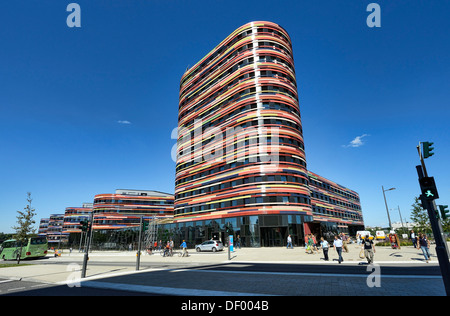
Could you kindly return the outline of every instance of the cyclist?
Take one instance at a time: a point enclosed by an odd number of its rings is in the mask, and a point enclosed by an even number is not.
[[[188,256],[187,247],[187,245],[184,239],[183,242],[180,246],[183,250],[182,258],[183,257]]]
[[[169,256],[171,255],[171,251],[169,242],[168,241],[164,250],[164,255],[162,256]]]

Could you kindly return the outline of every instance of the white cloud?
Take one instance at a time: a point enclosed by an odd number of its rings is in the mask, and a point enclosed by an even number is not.
[[[371,135],[367,134],[364,134],[360,136],[356,136],[348,145],[343,145],[343,147],[359,147],[363,145],[364,145],[363,138]]]
[[[131,122],[126,120],[121,120],[117,121],[119,124],[131,124]]]

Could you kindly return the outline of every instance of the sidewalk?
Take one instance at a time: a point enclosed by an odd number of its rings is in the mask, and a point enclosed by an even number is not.
[[[324,261],[322,252],[308,255],[303,247],[297,247],[292,249],[278,248],[242,248],[230,253],[231,260],[228,260],[228,248],[216,253],[206,252],[196,253],[193,249],[189,250],[190,257],[180,257],[176,254],[172,257],[163,257],[157,252],[151,255],[141,254],[140,266],[142,270],[151,265],[158,267],[167,268],[169,264],[177,264],[181,266],[190,266],[229,263],[260,263],[319,264],[338,265],[337,254],[333,249],[329,249],[329,261]],[[60,284],[64,284],[76,278],[82,266],[83,254],[76,252],[69,254],[66,250],[61,257],[56,258],[49,255],[44,259],[29,261],[21,261],[21,263],[31,265],[4,268],[0,268],[0,278],[19,279]],[[90,252],[86,275],[89,280],[129,274],[138,273],[135,268],[136,258],[136,251],[120,252],[107,251],[109,252]],[[434,246],[430,247],[431,261],[427,264],[424,259],[422,252],[408,245],[399,250],[395,250],[388,247],[377,247],[374,259],[375,263],[382,265],[405,264],[424,265],[434,265],[438,263]],[[341,265],[358,265],[367,261],[359,257],[360,247],[353,244],[348,247],[349,253],[343,252],[344,261]]]

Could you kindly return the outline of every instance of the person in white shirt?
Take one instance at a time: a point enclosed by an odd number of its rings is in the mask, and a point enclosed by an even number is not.
[[[344,261],[342,257],[342,249],[343,243],[341,239],[336,234],[333,244],[334,249],[337,251],[339,257],[338,260],[339,264]]]
[[[328,255],[329,244],[328,243],[323,237],[321,237],[321,241],[320,244],[323,251],[324,256],[324,260],[327,261],[329,260]]]
[[[292,240],[291,235],[288,235],[287,240],[287,250],[289,247],[293,249]]]

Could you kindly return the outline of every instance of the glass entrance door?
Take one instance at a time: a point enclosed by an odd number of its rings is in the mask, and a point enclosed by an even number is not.
[[[262,227],[260,228],[261,232],[261,245],[264,247],[280,247],[285,245],[284,241],[287,237],[286,232],[287,234],[287,227]]]

